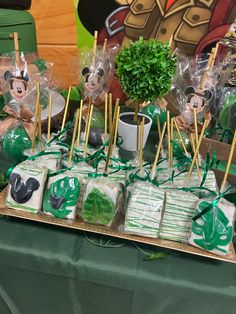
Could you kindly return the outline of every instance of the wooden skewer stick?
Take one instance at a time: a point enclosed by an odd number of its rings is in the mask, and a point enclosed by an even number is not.
[[[195,148],[197,146],[198,142],[198,131],[197,116],[196,109],[194,109],[194,125],[195,137],[195,141],[194,143],[194,139],[192,136],[193,140],[193,148]],[[199,169],[199,152],[197,156],[196,163],[197,169]],[[196,142],[196,146],[195,144]]]
[[[98,33],[96,30],[94,33],[94,38],[93,53],[93,66],[95,69],[96,56],[97,42]]]
[[[114,140],[113,144],[115,148],[117,140],[118,129],[119,119],[120,111],[120,107],[118,107],[117,112],[117,116],[115,125],[114,136]]]
[[[136,154],[138,160],[139,148],[139,140],[140,126],[140,122],[138,119],[137,123],[137,127],[136,138]]]
[[[41,105],[39,101],[38,110],[38,115],[37,119],[38,127],[38,133],[39,141],[41,144],[42,146],[42,129],[41,114]]]
[[[196,148],[194,138],[192,133],[190,133],[190,139],[193,151],[194,155],[196,151]],[[199,165],[198,156],[196,159],[196,167],[198,176],[201,180],[200,168],[199,170]]]
[[[71,165],[74,149],[75,142],[78,126],[80,113],[80,109],[77,109],[75,122],[74,127],[73,133],[71,146],[69,158],[69,166]]]
[[[47,139],[48,143],[50,141],[51,133],[51,123],[52,107],[52,94],[50,94],[49,99],[48,115],[48,124],[47,135]]]
[[[89,119],[88,121],[88,125],[85,141],[84,148],[84,152],[83,157],[86,158],[87,150],[88,141],[90,130],[92,116],[93,110],[93,105],[91,105],[91,106],[88,119]]]
[[[157,128],[159,140],[160,142],[161,134],[161,128],[159,115],[157,115]],[[161,146],[161,151],[162,155],[164,155],[164,151],[163,144]]]
[[[207,126],[207,122],[205,119],[200,136],[197,147],[196,147],[193,159],[188,173],[187,180],[188,181],[192,173],[193,167],[196,161],[201,143],[205,130]]]
[[[169,40],[169,44],[170,48],[172,48],[173,38],[174,36],[172,34]]]
[[[104,121],[104,139],[106,143],[107,137],[107,124],[108,120],[107,122],[108,116],[108,95],[106,92],[105,97],[105,106]]]
[[[80,102],[79,117],[78,127],[77,140],[77,148],[79,149],[80,144],[81,128],[82,116],[83,106],[83,102],[82,98]]]
[[[158,145],[157,150],[154,161],[151,171],[151,179],[153,179],[155,175],[155,171],[159,157],[162,145],[162,144],[164,137],[166,129],[166,127],[167,123],[165,122],[163,126],[163,128],[161,134],[159,138],[159,142]]]
[[[138,119],[138,115],[140,107],[139,109],[139,103],[137,103],[135,107],[134,120],[135,121],[139,120]]]
[[[168,162],[170,167],[171,165],[171,136],[170,132],[171,134],[170,127],[170,113],[171,112],[167,111],[167,131],[168,147]]]
[[[187,154],[187,150],[183,140],[183,138],[181,134],[177,123],[175,118],[174,117],[174,122],[178,135],[182,146],[184,150],[185,154]]]
[[[233,140],[232,142],[230,151],[228,160],[224,176],[221,186],[220,191],[221,193],[224,192],[225,187],[229,171],[233,156],[234,152],[235,152],[236,138],[236,131],[235,129]]]
[[[112,128],[110,132],[109,143],[107,155],[104,171],[106,173],[108,172],[108,168],[111,155],[112,155],[113,147],[113,141],[115,133],[116,125],[117,122],[118,124],[119,116],[119,112],[120,108],[119,107],[117,111],[116,109],[116,113],[115,111],[113,122],[114,121]]]
[[[103,48],[102,53],[104,54],[106,50],[107,44],[107,39],[106,37],[103,44]]]
[[[219,48],[220,43],[218,41],[215,47],[215,51],[214,49],[213,54],[211,62],[211,66],[214,66],[216,58]]]
[[[110,135],[112,131],[112,95],[113,94],[109,93],[109,131]]]
[[[68,92],[66,103],[64,111],[63,119],[61,129],[61,131],[64,129],[67,116],[68,109],[70,97],[72,87],[70,85]]]
[[[19,50],[19,46],[18,33],[16,32],[13,33],[14,39],[14,45],[15,55],[16,61],[16,65],[18,68],[20,61]]]
[[[174,123],[173,118],[171,118],[170,131],[170,140],[173,141],[173,131]],[[173,163],[173,145],[171,142],[170,151],[170,164],[172,167]]]
[[[32,141],[32,150],[36,149],[35,148],[36,137],[38,121],[38,116],[39,106],[39,102],[40,92],[39,83],[37,83],[37,91],[36,102],[34,118],[33,136]]]
[[[205,70],[204,74],[203,74],[201,79],[200,81],[199,88],[200,90],[204,90],[205,86],[205,82],[207,77],[207,72],[211,66],[213,57],[214,55],[215,48],[213,48],[212,51],[214,53],[210,53],[207,64]]]
[[[140,140],[139,157],[139,166],[140,174],[142,177],[143,171],[143,143],[144,131],[145,117],[143,117],[142,120],[140,127]]]

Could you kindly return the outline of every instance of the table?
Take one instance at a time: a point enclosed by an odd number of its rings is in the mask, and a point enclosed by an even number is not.
[[[149,252],[157,249],[139,244],[137,248],[133,243],[122,240],[113,240],[107,244],[113,247],[103,247],[107,239],[82,232],[8,217],[0,217],[0,314],[12,313],[33,314],[147,314],[200,314],[235,313],[236,301],[236,265],[168,251],[168,255],[160,260],[145,261],[142,251]],[[103,246],[95,245],[102,240]]]

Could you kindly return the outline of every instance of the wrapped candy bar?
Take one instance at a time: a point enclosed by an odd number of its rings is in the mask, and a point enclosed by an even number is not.
[[[108,178],[100,177],[100,178],[89,181],[86,187],[84,198],[82,213],[82,219],[86,222],[96,224],[100,224],[110,226],[112,223],[116,215],[119,198],[122,194],[120,184]]]
[[[60,173],[56,175],[51,176],[48,181],[47,186],[44,197],[43,204],[43,212],[47,215],[53,216],[57,218],[61,218],[74,219],[76,216],[76,207],[80,192],[80,184],[81,178],[76,171],[65,171],[64,173]]]
[[[150,183],[144,182],[136,182],[132,188],[131,195],[128,204],[125,221],[124,231],[127,233],[136,234],[142,236],[154,238],[158,237],[160,223],[165,201],[165,194],[164,190],[158,188]]]
[[[11,208],[15,209],[28,211],[33,213],[37,213],[41,208],[45,183],[47,176],[48,170],[46,167],[42,167],[38,166],[32,162],[25,161],[14,168],[9,178],[9,188],[7,197],[6,201],[6,205]]]
[[[178,190],[169,190],[166,194],[166,202],[164,214],[161,222],[160,233],[160,238],[181,242],[186,242],[188,239],[191,227],[193,217],[198,200],[198,197],[191,193]]]
[[[200,216],[195,220],[193,220],[189,242],[192,245],[218,255],[224,255],[228,254],[230,249],[230,245],[232,241],[233,235],[233,229],[235,213],[235,206],[223,198],[221,198],[218,203],[214,206],[214,200],[204,199],[200,200],[196,208],[195,215]],[[200,214],[204,209],[205,213]]]
[[[34,160],[35,164],[39,167],[46,167],[51,172],[55,172],[59,170],[60,169],[61,157],[61,153],[57,152],[53,152],[51,153],[45,153],[45,154],[38,157]]]

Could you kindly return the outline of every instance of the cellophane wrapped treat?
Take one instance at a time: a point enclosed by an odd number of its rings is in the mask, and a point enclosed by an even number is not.
[[[168,190],[166,193],[166,201],[165,208],[160,228],[160,234],[159,232],[161,238],[175,241],[180,242],[187,242],[190,232],[193,217],[199,198],[193,194],[189,192],[185,192],[180,190]]]
[[[127,207],[125,220],[124,231],[125,233],[136,234],[142,236],[154,238],[158,237],[161,218],[162,214],[165,204],[165,191],[157,187],[150,183],[137,181],[133,186],[131,190]]]
[[[215,200],[211,199],[201,199],[198,203],[194,215],[198,215],[201,213],[203,214],[198,218],[192,222],[191,232],[189,240],[189,244],[200,248],[215,254],[220,255],[225,255],[229,254],[233,236],[235,212],[235,205],[222,198],[214,204]],[[201,212],[207,209],[209,209],[204,213]]]
[[[39,167],[46,167],[50,173],[53,173],[59,170],[61,165],[61,153],[59,152],[47,152],[42,155],[35,158],[34,163]]]
[[[38,213],[41,208],[44,190],[45,184],[47,177],[48,169],[45,167],[38,166],[33,162],[25,161],[15,167],[10,175],[9,180],[9,184],[8,193],[6,201],[6,205],[11,208],[15,209],[22,210],[34,213]]]
[[[114,221],[117,211],[118,213],[120,199],[122,198],[122,192],[120,184],[108,178],[101,177],[93,180],[90,180],[87,184],[85,191],[83,203],[82,216],[83,221],[94,224],[99,224],[109,226],[111,226]]]
[[[79,196],[80,192],[80,183],[82,179],[78,172],[74,171],[67,170],[67,171],[53,175],[49,177],[47,185],[44,196],[43,205],[43,212],[48,215],[58,218],[74,219],[77,213],[77,209],[76,209]]]

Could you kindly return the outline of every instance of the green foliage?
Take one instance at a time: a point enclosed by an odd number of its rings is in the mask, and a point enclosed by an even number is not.
[[[192,232],[202,237],[201,239],[195,239],[194,242],[203,249],[210,251],[214,249],[227,253],[221,246],[225,246],[229,244],[232,240],[233,230],[232,226],[229,224],[229,221],[221,209],[217,205],[212,209],[211,209],[195,221],[193,221]],[[212,204],[209,202],[203,201],[198,204],[200,212]]]
[[[96,188],[93,188],[91,192],[88,195],[85,201],[84,201],[82,213],[82,217],[84,221],[95,224],[99,223],[100,224],[107,225],[111,223],[113,219],[115,212],[115,207],[111,199],[104,193],[100,191]]]
[[[7,180],[4,174],[5,173],[0,172],[0,192],[7,184]]]
[[[43,207],[46,212],[50,212],[54,217],[61,218],[65,218],[70,214],[72,210],[67,208],[69,208],[75,206],[76,206],[80,191],[80,184],[79,180],[75,177],[64,177],[64,178],[57,180],[51,184],[50,188],[46,190],[44,197],[43,206]],[[63,201],[61,205],[58,209],[53,208],[50,200],[50,196],[51,195],[57,199],[62,197]]]
[[[138,101],[155,101],[162,98],[169,90],[171,86],[171,81],[175,74],[176,70],[176,57],[171,57],[171,50],[168,44],[164,44],[161,42],[153,39],[146,41],[142,38],[135,42],[131,42],[129,47],[122,48],[116,59],[117,65],[117,70],[116,72],[120,80],[123,89],[128,95],[131,98]]]

